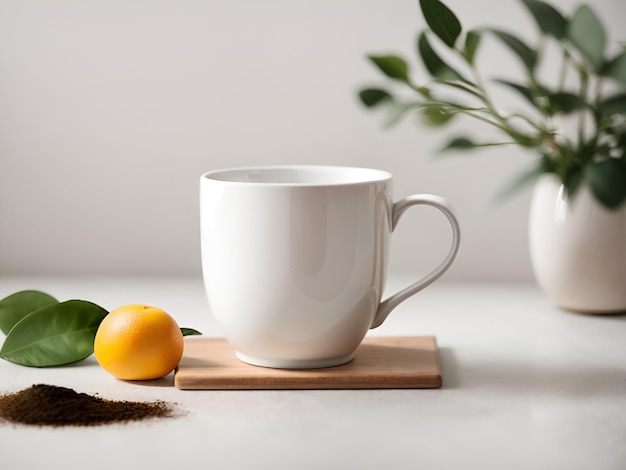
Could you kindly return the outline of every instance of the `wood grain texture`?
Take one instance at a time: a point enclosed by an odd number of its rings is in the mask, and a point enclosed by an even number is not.
[[[366,337],[350,363],[330,368],[305,370],[288,370],[260,367],[247,364],[236,358],[232,347],[222,338],[211,338],[185,337],[185,351],[174,377],[175,386],[180,389],[215,390],[288,389],[384,389],[439,388],[443,384],[435,336],[411,336],[407,337]]]

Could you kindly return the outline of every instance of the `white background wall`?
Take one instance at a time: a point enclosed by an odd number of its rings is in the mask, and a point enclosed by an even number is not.
[[[435,151],[452,133],[452,129],[432,130],[410,120],[390,131],[381,130],[381,115],[366,111],[355,98],[359,87],[382,83],[379,75],[365,59],[367,53],[398,52],[412,58],[415,77],[426,77],[414,51],[416,33],[425,26],[416,0],[195,0],[0,0],[0,275],[95,274],[199,274],[198,178],[202,172],[216,168],[254,164],[315,163],[382,167],[396,174],[396,197],[427,191],[446,197],[457,210],[463,227],[463,250],[447,278],[461,280],[515,280],[532,278],[527,246],[526,221],[530,190],[503,204],[492,206],[492,195],[535,157],[512,147],[434,158]],[[423,271],[438,263],[450,241],[445,219],[426,208],[408,212],[394,237],[392,269]],[[489,25],[512,30],[533,41],[534,24],[518,0],[447,0],[466,28]],[[519,65],[490,40],[479,57],[487,76],[515,78]],[[626,1],[596,0],[591,3],[609,28],[611,40],[625,39]],[[482,132],[481,127],[465,120],[455,126],[475,135]],[[571,13],[578,2],[562,0],[557,3],[563,12]],[[522,106],[513,99],[506,106]]]

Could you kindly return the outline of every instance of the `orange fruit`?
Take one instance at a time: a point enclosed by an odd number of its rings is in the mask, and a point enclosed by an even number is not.
[[[114,309],[103,319],[96,333],[94,344],[94,354],[100,366],[115,377],[125,380],[146,380],[160,378],[171,372],[181,360],[184,346],[183,336],[177,323],[167,312],[152,306],[137,304],[131,304]]]

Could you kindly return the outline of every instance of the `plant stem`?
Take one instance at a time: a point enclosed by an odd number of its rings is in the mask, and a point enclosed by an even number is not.
[[[538,131],[544,136],[551,135],[552,131],[548,130],[548,126],[542,126],[536,123],[528,117],[523,115],[519,113],[513,113],[508,116],[508,118],[517,118],[522,120],[529,124],[532,127]]]
[[[584,145],[585,135],[585,117],[584,113],[580,112],[578,114],[578,145],[580,149]],[[586,99],[588,92],[588,82],[589,78],[586,69],[581,68],[579,72],[580,76],[580,94],[581,98]]]
[[[567,74],[567,70],[568,58],[569,54],[566,48],[562,46],[562,59],[561,64],[558,81],[558,86],[557,91],[562,92],[565,85],[565,82]]]
[[[478,85],[472,84],[479,91],[475,91],[459,83],[448,81],[441,81],[440,83],[448,86],[454,88],[459,89],[476,97],[480,99],[483,103],[487,104],[488,100],[485,95],[483,91]]]

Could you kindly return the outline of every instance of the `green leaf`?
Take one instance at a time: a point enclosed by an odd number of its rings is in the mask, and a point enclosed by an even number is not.
[[[581,98],[577,95],[566,92],[559,92],[557,93],[547,95],[550,105],[551,111],[554,113],[571,113],[588,107],[588,104]]]
[[[202,333],[197,330],[190,328],[181,327],[180,329],[183,336],[189,336],[202,335]]]
[[[500,79],[495,79],[494,81],[503,85],[507,86],[511,88],[517,92],[529,102],[533,105],[537,107],[538,105],[536,99],[536,93],[526,86],[512,82],[508,80]]]
[[[451,140],[443,147],[438,151],[441,153],[454,150],[470,150],[481,146],[480,144],[476,143],[470,139],[466,137],[456,137]]]
[[[383,125],[385,128],[389,128],[396,124],[407,112],[420,105],[413,103],[404,103],[392,102],[388,108],[388,113],[384,121]]]
[[[90,302],[79,300],[71,300],[43,307],[24,317],[11,329],[0,351],[0,357],[9,361],[19,364],[36,367],[45,367],[62,365],[78,361],[92,354],[95,335],[99,325],[107,314],[106,310],[99,306]]]
[[[604,63],[604,53],[606,40],[604,29],[599,20],[589,6],[585,5],[581,5],[575,12],[570,22],[567,32],[567,36],[572,43],[582,54],[596,70],[600,70]]]
[[[622,93],[624,94],[615,95],[608,98],[599,104],[597,109],[598,113],[601,118],[605,118],[615,114],[626,114],[626,93]]]
[[[439,0],[420,0],[420,6],[424,17],[428,25],[435,35],[437,35],[448,47],[453,48],[458,37],[462,30],[460,22],[453,12]]]
[[[542,141],[541,136],[535,135],[527,135],[514,130],[506,130],[502,129],[515,141],[516,144],[526,147],[532,148],[541,145]]]
[[[481,37],[479,31],[469,31],[466,35],[465,39],[465,43],[463,51],[463,54],[469,63],[473,65],[475,56]]]
[[[580,167],[572,168],[566,173],[564,179],[564,186],[570,199],[573,199],[577,193],[583,181],[583,173]]]
[[[626,51],[622,51],[622,52],[605,65],[601,73],[604,76],[612,78],[622,83],[622,84],[626,84]]]
[[[58,303],[57,299],[43,292],[34,290],[24,290],[13,294],[0,300],[0,328],[4,333],[8,335],[13,326],[30,313],[40,308],[53,304]]]
[[[427,125],[436,126],[441,126],[445,124],[451,120],[456,114],[448,111],[444,106],[433,104],[425,106],[422,110],[422,116],[424,120]]]
[[[369,89],[364,89],[359,92],[359,96],[361,101],[365,106],[369,107],[373,107],[387,100],[392,100],[392,95],[384,89],[374,88],[367,88]]]
[[[553,36],[558,39],[562,39],[566,36],[568,24],[567,20],[554,8],[550,5],[544,2],[536,0],[522,0],[534,18],[539,28],[544,34]]]
[[[378,56],[370,55],[368,57],[384,74],[390,78],[403,81],[407,83],[409,82],[408,69],[408,65],[404,59],[400,57],[391,55]]]
[[[458,72],[444,62],[436,53],[432,48],[426,36],[425,32],[422,32],[419,37],[418,42],[418,50],[426,68],[431,75],[433,77],[440,80],[457,80],[466,81]]]
[[[589,184],[593,193],[601,204],[610,209],[615,209],[619,207],[626,198],[626,164],[623,159],[609,158],[608,159],[591,163],[585,168],[584,177],[585,181]]]
[[[524,43],[524,42],[515,36],[507,32],[494,29],[486,29],[497,37],[521,59],[525,66],[529,71],[533,71],[537,62],[537,52]]]
[[[450,141],[443,147],[438,151],[441,153],[453,150],[470,150],[478,148],[498,146],[509,145],[513,142],[494,142],[478,143],[466,137],[456,137]]]

